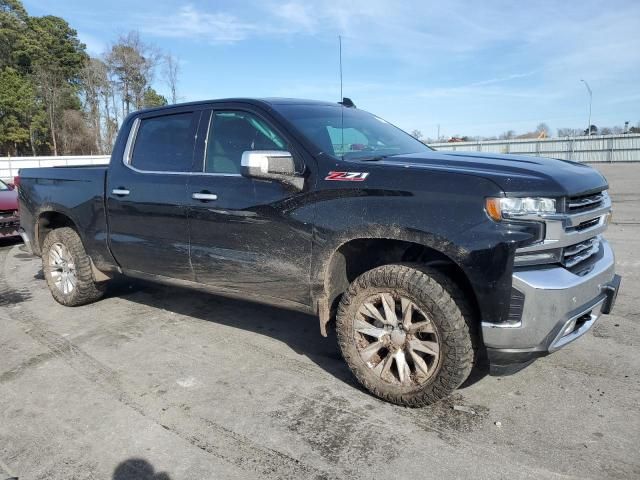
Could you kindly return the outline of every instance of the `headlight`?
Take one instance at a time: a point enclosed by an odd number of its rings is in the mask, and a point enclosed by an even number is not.
[[[527,215],[532,215],[551,214],[556,213],[556,204],[555,199],[548,198],[528,197],[504,197],[500,198],[487,198],[485,206],[487,213],[493,220],[498,221],[508,217],[515,217]]]

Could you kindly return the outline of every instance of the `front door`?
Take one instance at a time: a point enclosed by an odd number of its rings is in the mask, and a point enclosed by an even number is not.
[[[197,280],[219,288],[286,299],[306,304],[310,301],[309,282],[311,250],[311,226],[297,218],[296,213],[302,194],[279,182],[250,179],[240,175],[240,163],[243,151],[252,150],[288,150],[290,146],[283,135],[277,132],[264,117],[255,112],[237,109],[214,109],[201,123],[202,149],[202,167],[190,176],[188,186],[190,198],[189,212],[191,261]]]
[[[116,260],[123,269],[182,279],[193,280],[193,274],[189,260],[189,240],[187,210],[189,202],[187,192],[187,180],[192,168],[196,133],[201,111],[181,110],[148,114],[137,119],[133,126],[128,148],[122,162],[112,160],[106,188],[111,250]]]

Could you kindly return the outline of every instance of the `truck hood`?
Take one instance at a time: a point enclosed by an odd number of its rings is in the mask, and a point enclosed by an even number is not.
[[[399,166],[407,168],[443,170],[476,176],[491,180],[499,186],[506,194],[560,197],[579,195],[608,188],[607,181],[599,172],[587,165],[569,161],[542,157],[473,152],[434,152],[400,155],[388,157],[378,163],[390,166]]]
[[[4,191],[0,191],[0,211],[17,210],[18,208],[18,195],[16,190],[10,190],[6,191],[2,190]]]

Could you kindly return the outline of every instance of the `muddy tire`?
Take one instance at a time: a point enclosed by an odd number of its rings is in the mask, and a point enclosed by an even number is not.
[[[344,359],[360,383],[377,397],[396,404],[413,407],[431,404],[447,396],[464,382],[470,373],[474,362],[474,346],[470,327],[473,321],[471,311],[461,290],[449,278],[438,271],[421,266],[396,264],[378,267],[363,274],[354,280],[340,302],[336,320],[337,338]]]
[[[50,291],[55,300],[59,303],[66,306],[79,306],[93,302],[102,297],[106,288],[106,282],[95,282],[92,271],[90,259],[86,252],[79,236],[72,228],[64,227],[50,231],[44,241],[42,252],[43,272]]]

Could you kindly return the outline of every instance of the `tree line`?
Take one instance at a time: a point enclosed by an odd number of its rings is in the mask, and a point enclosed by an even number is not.
[[[533,139],[552,138],[551,128],[545,123],[540,123],[535,130],[520,134],[513,130],[508,130],[497,136],[469,136],[456,134],[452,136],[442,136],[439,138],[425,137],[420,130],[413,130],[410,135],[426,144],[444,142],[477,141],[505,140],[518,139]],[[557,128],[556,138],[574,137],[592,135],[601,135],[636,134],[640,133],[640,122],[635,126],[629,126],[629,122],[626,122],[624,127],[618,126],[598,128],[596,125],[591,125],[589,129],[571,128]]]
[[[0,156],[91,154],[109,154],[119,127],[126,115],[138,109],[178,102],[178,87],[179,65],[178,59],[143,41],[137,32],[131,32],[118,38],[98,59],[87,54],[86,47],[79,39],[77,33],[64,19],[54,16],[35,17],[28,14],[20,0],[0,0]],[[152,85],[158,73],[166,83],[169,94],[168,99],[156,91]]]

